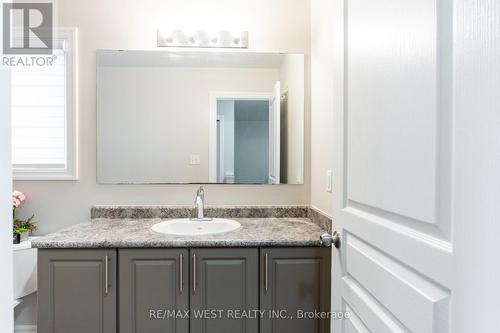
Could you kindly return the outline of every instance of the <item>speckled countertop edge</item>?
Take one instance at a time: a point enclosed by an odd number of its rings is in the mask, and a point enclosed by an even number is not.
[[[230,232],[210,235],[196,236],[178,236],[161,234],[151,230],[151,226],[166,219],[96,219],[78,224],[57,232],[42,237],[32,242],[32,246],[38,248],[162,248],[185,247],[256,247],[271,246],[275,247],[294,246],[320,246],[319,237],[326,231],[306,218],[235,218],[241,225],[240,229]]]
[[[222,206],[205,206],[205,213],[206,217],[233,218],[307,218],[320,227],[330,233],[332,232],[332,218],[315,207],[308,205],[255,205],[233,206]],[[138,205],[96,205],[91,208],[91,219],[101,218],[114,219],[143,219],[162,218],[160,219],[191,217],[196,216],[196,208],[192,206]]]
[[[101,218],[116,219],[137,219],[160,218],[166,219],[173,218],[191,217],[196,216],[196,209],[193,205],[189,206],[144,206],[138,205],[130,206],[110,205],[108,206],[103,205],[99,206],[93,206],[91,210],[91,219]],[[309,215],[309,206],[302,206],[297,206],[205,206],[205,216],[209,217],[230,218],[307,218]]]

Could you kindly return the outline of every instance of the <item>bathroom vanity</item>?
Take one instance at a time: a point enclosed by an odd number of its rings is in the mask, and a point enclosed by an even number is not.
[[[231,232],[198,236],[179,236],[157,233],[150,228],[165,218],[123,218],[102,218],[83,223],[37,240],[33,245],[39,248],[39,312],[38,331],[42,333],[55,332],[98,332],[143,333],[166,332],[193,333],[197,332],[266,333],[277,332],[298,333],[329,332],[329,319],[318,319],[317,311],[330,312],[330,248],[321,246],[319,239],[324,230],[308,218],[287,213],[290,217],[256,217],[232,218],[242,226]],[[300,318],[301,314],[314,318]]]
[[[187,332],[226,333],[329,333],[329,318],[318,319],[318,310],[325,316],[330,309],[330,249],[320,245],[320,236],[331,229],[325,221],[314,219],[310,207],[264,207],[208,208],[206,217],[219,220],[206,220],[204,213],[204,191],[200,187],[196,197],[197,215],[190,208],[142,207],[93,207],[91,220],[39,239],[33,245],[38,248],[39,311],[38,332],[43,333],[124,333]],[[96,50],[97,184],[203,184],[207,183],[280,185],[304,184],[304,145],[305,63],[303,54],[285,53],[115,50]],[[196,222],[188,220],[196,215]]]

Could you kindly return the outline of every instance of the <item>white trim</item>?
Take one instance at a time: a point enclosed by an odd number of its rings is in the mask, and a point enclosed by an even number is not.
[[[221,116],[217,116],[218,126],[219,141],[218,144],[219,154],[218,152],[219,157],[219,161],[218,161],[220,166],[219,170],[218,179],[222,179],[219,181],[224,182],[225,166],[225,143],[224,145],[225,139],[225,122],[224,115],[219,115]]]
[[[15,328],[14,332],[17,333],[36,333],[37,331],[37,326],[35,325],[16,325]]]
[[[217,100],[263,100],[270,101],[273,96],[271,93],[255,92],[229,92],[210,92],[210,97],[209,134],[209,183],[217,183],[217,127],[216,123],[217,119]],[[233,183],[234,181],[234,174],[233,176]]]
[[[64,168],[53,167],[53,168],[30,166],[25,168],[13,168],[13,180],[78,180],[78,28],[56,28],[54,31],[54,43],[61,42],[65,43],[67,52],[66,67],[66,76],[67,80],[66,91],[66,101],[67,105],[66,109],[67,157],[67,166]]]
[[[280,110],[281,106],[281,82],[276,80],[273,90],[272,97],[269,102],[269,135],[270,133],[269,142],[269,171],[268,184],[280,184],[280,172],[281,146],[280,148],[281,140],[281,130],[280,126],[281,112]],[[271,150],[271,146],[274,148]]]

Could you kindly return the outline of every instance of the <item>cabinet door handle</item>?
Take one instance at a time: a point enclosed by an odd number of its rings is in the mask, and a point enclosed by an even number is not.
[[[268,289],[268,255],[266,252],[265,257],[265,290],[267,293]]]
[[[105,295],[108,295],[109,289],[109,264],[108,266],[109,258],[107,254],[105,257]]]
[[[179,256],[179,290],[181,294],[183,291],[183,256],[181,253]]]
[[[193,293],[197,292],[196,291],[196,284],[197,286],[196,279],[196,254],[193,254]]]

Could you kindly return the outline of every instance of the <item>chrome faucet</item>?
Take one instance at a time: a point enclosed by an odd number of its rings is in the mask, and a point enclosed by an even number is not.
[[[197,210],[197,216],[196,220],[204,221],[211,220],[213,219],[209,218],[205,218],[204,215],[204,190],[202,186],[201,185],[197,191],[195,202],[195,203]]]
[[[204,190],[202,186],[201,185],[197,191],[195,202],[197,209],[197,218],[201,220],[202,219],[204,219]]]

